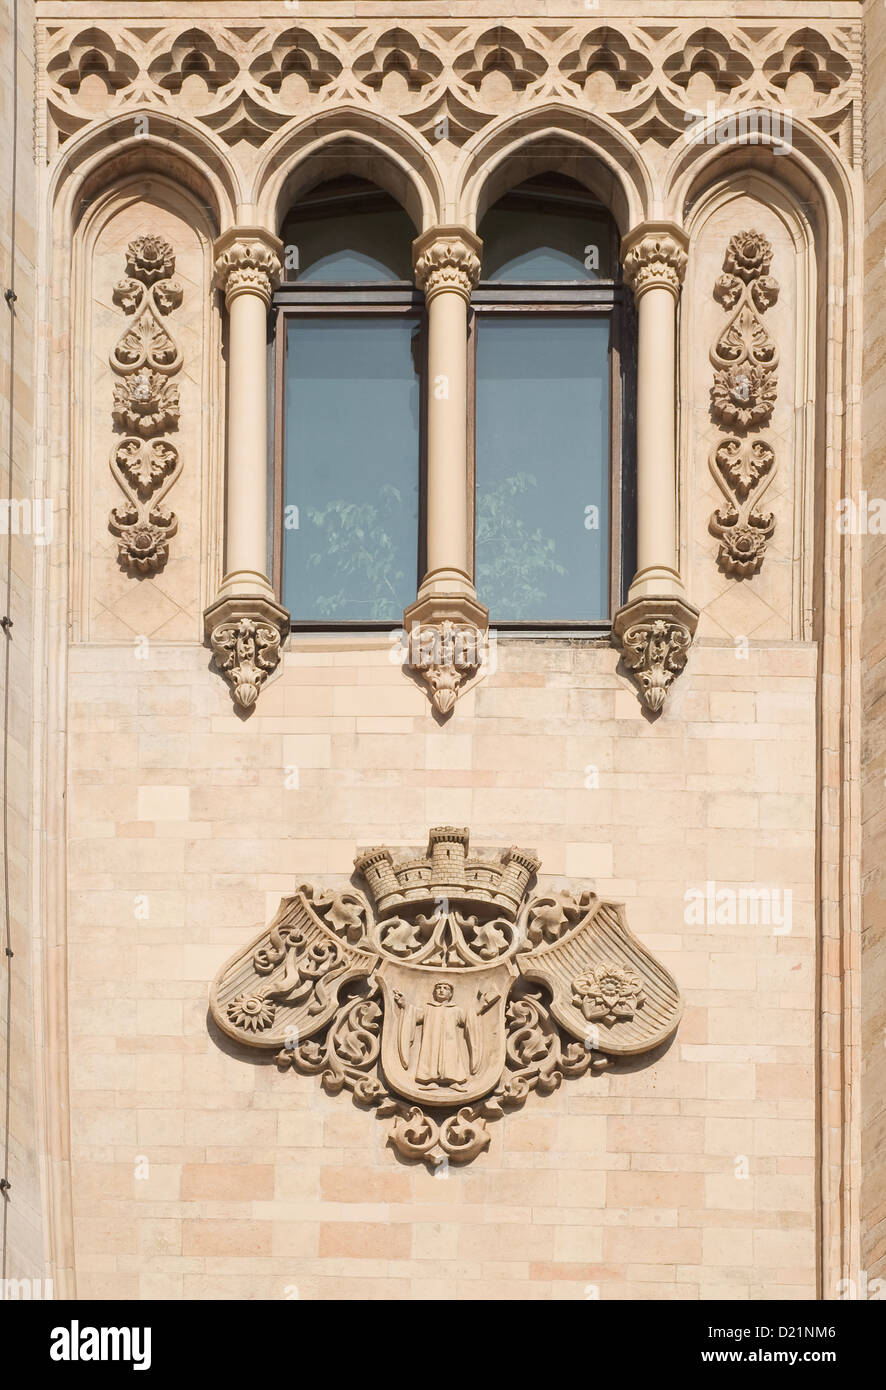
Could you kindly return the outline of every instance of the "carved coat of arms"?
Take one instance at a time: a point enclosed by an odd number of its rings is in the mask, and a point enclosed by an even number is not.
[[[211,1013],[219,1028],[241,1043],[277,1051],[278,1066],[319,1075],[327,1092],[352,1091],[357,1102],[393,1118],[389,1141],[403,1156],[437,1163],[470,1160],[489,1145],[488,1121],[523,1103],[532,1090],[549,1094],[562,1080],[610,1065],[614,1057],[651,1051],[674,1033],[683,1008],[673,978],[628,930],[622,905],[601,901],[592,892],[526,897],[539,862],[533,853],[512,847],[495,859],[468,857],[469,835],[465,828],[432,828],[426,857],[396,862],[388,848],[370,849],[354,862],[372,900],[351,889],[321,894],[306,885],[284,900],[271,926],[222,968],[211,989]]]

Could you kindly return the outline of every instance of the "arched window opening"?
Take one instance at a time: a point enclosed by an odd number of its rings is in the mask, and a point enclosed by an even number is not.
[[[345,176],[321,184],[289,213],[282,227],[285,281],[276,294],[276,343],[275,576],[281,597],[296,627],[397,626],[404,608],[415,596],[419,567],[419,511],[421,494],[423,305],[411,282],[411,245],[415,232],[410,218],[389,194],[361,179]]]
[[[490,610],[490,621],[504,627],[605,625],[623,599],[625,573],[632,573],[631,541],[623,535],[622,517],[632,512],[632,472],[628,448],[633,356],[629,308],[618,276],[617,233],[611,214],[578,183],[557,174],[528,179],[489,208],[477,231],[483,241],[483,279],[473,295],[471,342],[475,384],[473,417],[475,582],[478,594]]]

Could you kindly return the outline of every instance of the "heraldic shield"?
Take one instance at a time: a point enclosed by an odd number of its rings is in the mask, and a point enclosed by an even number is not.
[[[487,1121],[524,1102],[531,1092],[550,1093],[566,1078],[598,1071],[619,1056],[649,1052],[675,1032],[683,1007],[675,980],[628,929],[622,905],[600,901],[592,892],[526,896],[539,862],[533,853],[513,848],[491,859],[468,857],[469,831],[454,826],[431,829],[426,855],[396,862],[387,847],[365,851],[354,862],[370,896],[350,889],[318,895],[309,885],[283,901],[271,926],[222,968],[210,992],[211,1015],[220,1029],[243,1044],[276,1050],[279,1068],[319,1075],[328,1093],[349,1089],[357,1102],[393,1119],[388,1141],[402,1156],[435,1165],[474,1159],[491,1142]]]

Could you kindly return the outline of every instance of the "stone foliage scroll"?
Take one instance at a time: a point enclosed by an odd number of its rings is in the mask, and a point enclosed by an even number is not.
[[[756,231],[743,231],[731,238],[724,261],[724,272],[717,280],[712,293],[729,316],[710,353],[715,375],[711,391],[711,416],[726,431],[715,443],[709,459],[711,472],[727,503],[713,512],[708,527],[721,542],[717,560],[725,573],[739,579],[758,573],[775,526],[775,517],[760,508],[776,469],[775,453],[766,436],[777,396],[778,349],[762,318],[777,298],[780,286],[769,274],[773,251],[767,239]]]
[[[174,275],[175,255],[168,241],[150,234],[132,240],[126,251],[126,274],[113,289],[113,300],[131,320],[113,347],[109,361],[115,374],[113,420],[122,437],[112,447],[109,469],[126,500],[110,512],[109,528],[118,538],[118,559],[122,566],[140,577],[158,572],[168,558],[170,538],[177,532],[178,520],[164,501],[181,472],[182,463],[178,447],[165,436],[178,428],[180,413],[179,388],[172,379],[181,369],[183,355],[168,326],[169,315],[181,305],[183,292]]]

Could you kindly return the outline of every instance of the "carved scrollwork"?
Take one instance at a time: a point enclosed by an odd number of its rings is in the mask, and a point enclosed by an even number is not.
[[[773,253],[770,242],[757,231],[741,231],[731,238],[724,259],[724,272],[715,282],[713,295],[731,316],[710,351],[715,370],[711,394],[711,417],[734,432],[717,441],[710,455],[710,470],[726,500],[726,506],[717,509],[710,518],[709,529],[721,541],[717,563],[731,577],[746,578],[758,573],[775,526],[775,516],[761,512],[760,502],[775,473],[775,452],[766,440],[749,438],[749,433],[770,424],[777,396],[778,349],[760,316],[778,299],[779,283],[769,274]]]
[[[155,437],[178,426],[180,415],[179,387],[169,379],[182,368],[182,352],[161,320],[182,303],[182,287],[173,277],[176,254],[167,239],[148,233],[131,241],[126,249],[126,276],[114,287],[113,300],[133,319],[112,348],[109,364],[120,379],[115,382],[112,417],[118,428],[131,433],[112,448],[109,469],[127,501],[111,510],[108,526],[118,538],[118,559],[123,567],[140,576],[156,573],[168,559],[170,538],[177,533],[178,519],[163,501],[181,472],[182,463],[178,449],[167,440]]]
[[[278,1066],[318,1077],[328,1094],[350,1091],[357,1102],[392,1120],[388,1142],[405,1158],[438,1164],[469,1162],[491,1142],[487,1122],[522,1104],[533,1091],[549,1094],[565,1079],[605,1066],[612,1055],[642,1053],[666,1040],[676,1028],[682,1006],[675,981],[630,932],[620,905],[600,902],[589,890],[523,899],[539,860],[532,852],[511,847],[496,858],[468,857],[468,831],[446,825],[430,830],[426,857],[396,860],[380,846],[356,856],[355,867],[367,885],[369,898],[349,889],[319,894],[306,884],[283,902],[271,926],[219,971],[209,999],[215,1024],[240,1044],[276,1049]]]
[[[474,676],[483,664],[487,649],[487,634],[472,625],[445,620],[435,624],[416,624],[409,635],[409,665],[422,676],[429,688],[434,708],[442,715],[448,715],[454,707],[463,684]]]
[[[218,624],[212,631],[210,640],[216,664],[230,681],[235,700],[241,708],[247,709],[254,705],[262,686],[279,662],[281,638],[280,630],[271,623],[264,623],[251,618],[243,618],[235,622]]]
[[[684,622],[665,616],[634,624],[626,629],[622,637],[623,658],[629,669],[635,672],[646,704],[654,713],[660,710],[675,678],[685,667],[693,634]]]

